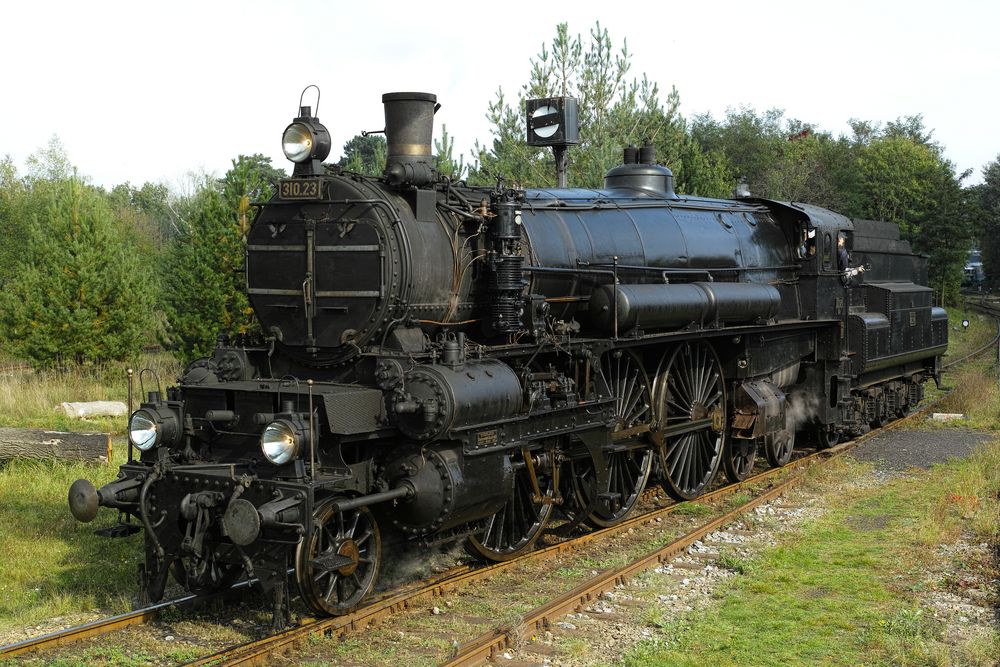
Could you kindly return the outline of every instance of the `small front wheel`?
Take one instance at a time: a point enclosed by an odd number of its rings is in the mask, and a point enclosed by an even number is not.
[[[380,565],[380,534],[372,513],[367,507],[344,511],[338,511],[335,502],[344,498],[333,497],[320,502],[314,510],[312,532],[298,544],[296,551],[296,578],[303,601],[315,613],[325,615],[342,615],[354,610],[373,589]]]

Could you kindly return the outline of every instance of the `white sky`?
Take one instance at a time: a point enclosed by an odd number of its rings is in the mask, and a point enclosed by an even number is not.
[[[188,171],[223,174],[237,154],[263,153],[288,169],[280,150],[280,134],[297,110],[300,91],[311,82],[323,89],[319,116],[332,133],[334,161],[345,142],[360,131],[383,128],[381,93],[405,90],[436,93],[441,104],[435,136],[444,122],[467,163],[474,141],[489,142],[486,108],[500,87],[512,100],[529,76],[529,59],[554,37],[556,24],[568,20],[571,34],[585,34],[600,20],[617,48],[627,38],[634,75],[648,74],[665,91],[676,84],[685,117],[705,111],[722,118],[727,107],[783,108],[788,115],[837,134],[847,131],[848,118],[883,121],[920,113],[959,170],[974,169],[968,183],[981,182],[980,168],[1000,154],[1000,6],[995,0],[826,2],[703,1],[638,3],[580,2],[395,2],[220,2],[216,1],[34,2],[7,3],[0,24],[0,155],[10,154],[18,165],[56,133],[73,163],[96,184],[159,182],[183,189]]]

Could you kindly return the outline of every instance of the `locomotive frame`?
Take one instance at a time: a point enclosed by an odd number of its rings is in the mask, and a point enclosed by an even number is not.
[[[623,164],[608,172],[603,190],[475,188],[443,178],[433,168],[430,136],[437,98],[423,92],[384,95],[389,158],[382,178],[363,177],[324,164],[330,136],[306,105],[285,132],[284,143],[296,170],[259,209],[247,237],[247,292],[263,330],[262,340],[222,340],[211,358],[195,361],[166,393],[152,392],[130,418],[130,457],[115,481],[99,490],[83,479],[69,489],[70,510],[83,522],[107,506],[142,525],[146,557],[140,569],[142,599],[162,598],[169,574],[192,592],[217,590],[246,575],[273,593],[276,625],[288,620],[287,574],[292,571],[303,603],[315,614],[342,614],[356,608],[374,587],[387,545],[465,540],[471,553],[492,560],[508,560],[532,548],[557,510],[574,522],[607,527],[625,519],[651,479],[682,500],[697,497],[722,471],[733,481],[748,477],[760,450],[774,467],[786,464],[799,437],[826,446],[904,413],[921,400],[926,379],[940,380],[940,357],[947,345],[947,314],[932,305],[924,258],[913,255],[894,224],[850,219],[814,206],[746,197],[730,200],[678,196],[670,170],[657,163],[651,147],[625,149]],[[849,280],[835,253],[838,235],[845,235],[858,262],[872,267],[861,280]],[[544,103],[540,109],[574,109],[570,103]]]

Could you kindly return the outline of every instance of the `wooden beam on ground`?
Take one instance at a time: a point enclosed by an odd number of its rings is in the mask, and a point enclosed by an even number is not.
[[[110,463],[112,451],[111,435],[104,433],[75,433],[0,427],[0,460],[14,459],[53,460],[81,461],[99,463]]]

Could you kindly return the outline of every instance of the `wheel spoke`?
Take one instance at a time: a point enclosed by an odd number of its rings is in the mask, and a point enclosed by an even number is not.
[[[634,508],[646,483],[652,466],[651,447],[647,444],[633,449],[612,453],[598,453],[605,458],[599,464],[607,467],[607,472],[601,488],[596,484],[598,463],[589,457],[572,459],[570,463],[571,473],[570,478],[577,506],[588,510],[587,521],[599,527],[606,527],[622,521]],[[640,358],[634,352],[623,350],[610,353],[602,359],[601,366],[606,375],[615,400],[615,430],[632,429],[653,422],[653,401],[650,383]],[[681,388],[667,387],[663,391],[668,394],[682,392]],[[608,500],[594,498],[595,494],[608,495]],[[647,437],[641,433],[632,437]]]
[[[335,588],[338,584],[339,580],[339,576],[337,573],[333,573],[330,577],[330,579],[325,591],[324,599],[330,601],[334,593]]]
[[[681,343],[662,363],[657,383],[661,388],[651,409],[654,418],[663,428],[712,417],[715,411],[726,409],[725,385],[718,358],[710,345],[697,341]],[[718,432],[709,427],[706,420],[704,427],[668,440],[660,451],[664,485],[677,498],[690,499],[699,494],[712,480],[724,453],[718,443],[725,440],[725,428]],[[744,451],[731,451],[726,447],[727,472],[734,466],[743,467],[752,466],[753,458]]]
[[[685,369],[678,369],[672,377],[675,383],[675,386],[679,389],[678,398],[682,403],[689,404],[694,403],[695,397],[686,382],[686,376]]]
[[[471,537],[467,543],[472,551],[492,560],[506,560],[532,547],[536,538],[540,535],[551,513],[552,505],[539,502],[534,500],[534,488],[531,482],[527,466],[516,468],[510,494],[506,503],[488,520],[482,533],[477,537]],[[551,480],[539,480],[543,494],[550,497],[553,493]]]

